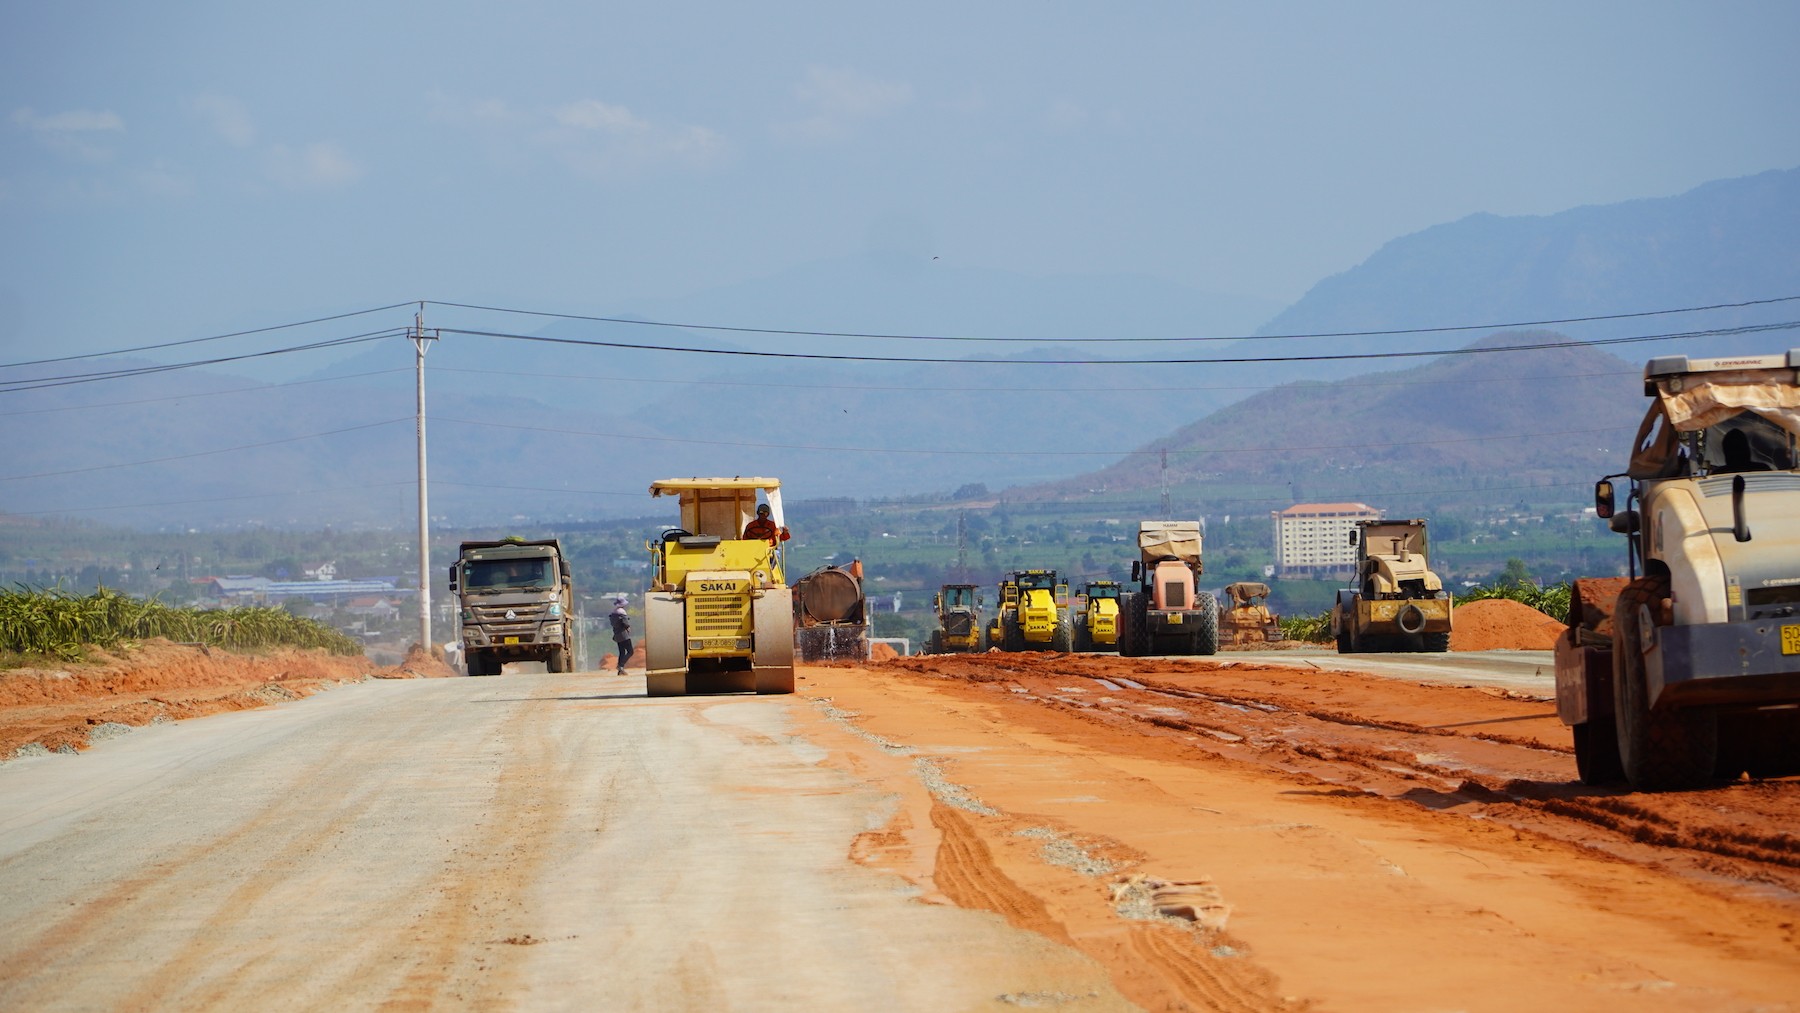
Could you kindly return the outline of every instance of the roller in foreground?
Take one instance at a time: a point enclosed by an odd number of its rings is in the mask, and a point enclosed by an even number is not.
[[[758,492],[766,496],[776,525],[783,523],[778,479],[733,477],[658,480],[649,487],[652,497],[677,496],[681,522],[648,544],[654,573],[645,600],[646,685],[649,696],[666,696],[702,692],[792,693],[794,689],[794,611],[791,591],[784,580],[780,547],[764,539],[741,539],[745,526],[754,518]]]
[[[1579,775],[1589,785],[1624,779],[1644,790],[1693,788],[1714,777],[1775,776],[1800,770],[1800,576],[1800,349],[1783,354],[1703,360],[1674,355],[1650,360],[1645,370],[1645,393],[1651,400],[1625,473],[1603,477],[1596,485],[1595,512],[1626,539],[1628,577],[1576,580],[1568,628],[1555,647],[1558,716],[1572,727]]]

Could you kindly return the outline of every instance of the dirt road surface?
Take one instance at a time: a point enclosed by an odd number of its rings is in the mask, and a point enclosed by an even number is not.
[[[1353,672],[1330,656],[1183,660],[1030,654],[900,659],[871,667],[806,667],[794,697],[643,698],[641,678],[589,674],[362,682],[275,707],[145,728],[83,752],[0,763],[0,1008],[716,1009],[1789,1010],[1800,989],[1800,780],[1750,781],[1658,796],[1579,787],[1565,731],[1516,658],[1465,657],[1438,678]]]

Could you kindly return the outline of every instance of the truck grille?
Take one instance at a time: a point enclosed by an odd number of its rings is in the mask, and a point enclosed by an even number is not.
[[[533,637],[547,614],[547,604],[473,605],[471,610],[477,623],[492,637],[517,636],[528,639]],[[515,617],[507,620],[506,615],[510,610]]]

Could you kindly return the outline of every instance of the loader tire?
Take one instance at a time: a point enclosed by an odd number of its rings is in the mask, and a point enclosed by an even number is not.
[[[926,643],[924,653],[927,655],[935,655],[943,652],[942,630],[933,630],[930,634]]]
[[[1217,653],[1219,646],[1219,613],[1216,600],[1209,592],[1197,592],[1195,596],[1195,608],[1198,613],[1198,621],[1192,636],[1192,654],[1200,656],[1211,656]]]
[[[1647,791],[1680,790],[1699,787],[1712,777],[1718,750],[1718,719],[1712,708],[1652,708],[1649,703],[1645,668],[1639,646],[1643,612],[1670,594],[1667,577],[1637,577],[1619,594],[1613,616],[1613,658],[1616,730],[1623,773],[1634,789]]]
[[[1066,611],[1059,611],[1050,646],[1053,651],[1061,653],[1071,653],[1073,649],[1073,630],[1071,614]]]

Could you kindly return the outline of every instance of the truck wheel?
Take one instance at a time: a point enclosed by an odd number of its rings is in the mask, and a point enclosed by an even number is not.
[[[1676,790],[1699,787],[1712,776],[1718,748],[1716,713],[1709,708],[1650,708],[1644,664],[1638,649],[1642,611],[1669,595],[1667,577],[1641,577],[1632,581],[1618,596],[1613,615],[1613,656],[1616,727],[1623,773],[1634,788],[1647,791]]]
[[[1073,630],[1071,613],[1059,610],[1051,643],[1051,650],[1062,653],[1071,653],[1073,649]]]
[[[1623,779],[1624,774],[1620,759],[1617,729],[1613,723],[1605,721],[1590,721],[1572,728],[1578,775],[1581,784],[1593,786],[1611,784]]]
[[[569,657],[567,649],[562,647],[551,648],[546,661],[547,672],[554,674],[560,674],[570,672]]]
[[[1447,632],[1431,632],[1423,635],[1423,650],[1428,653],[1444,653],[1449,650],[1451,634]]]
[[[1196,655],[1209,656],[1217,654],[1219,644],[1218,609],[1216,599],[1208,592],[1197,592],[1195,596],[1195,608],[1198,614],[1196,628],[1192,635],[1192,653]]]

